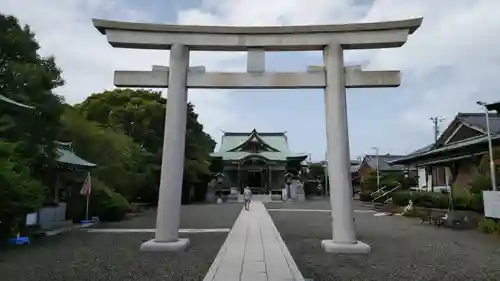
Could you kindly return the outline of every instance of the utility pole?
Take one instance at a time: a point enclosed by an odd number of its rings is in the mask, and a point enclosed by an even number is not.
[[[379,160],[379,151],[378,147],[372,147],[373,150],[375,150],[376,156],[376,165],[377,181],[377,191],[380,190],[380,177]]]
[[[437,116],[433,117],[430,117],[431,122],[432,120],[434,131],[434,143],[437,142],[439,135],[440,131],[439,130],[439,124],[443,122],[444,120],[444,118]],[[439,176],[439,169],[435,169],[436,174],[436,178],[440,177]],[[434,188],[433,181],[432,179],[431,191],[434,192]],[[426,177],[426,184],[427,182],[427,176]],[[432,170],[431,171],[431,176],[432,174]],[[432,169],[432,167],[430,168]],[[427,170],[426,173],[427,174]]]
[[[484,112],[485,116],[486,124],[488,144],[489,159],[490,165],[490,169],[492,189],[493,191],[497,191],[496,172],[495,164],[494,159],[492,143],[491,136],[491,132],[489,120],[489,111],[486,103],[481,101],[477,101],[476,103],[484,108]]]
[[[441,117],[435,116],[437,117],[431,117],[430,120],[432,121],[434,129],[434,142],[436,142],[438,138],[440,132],[439,129],[439,124],[446,120],[445,119]]]

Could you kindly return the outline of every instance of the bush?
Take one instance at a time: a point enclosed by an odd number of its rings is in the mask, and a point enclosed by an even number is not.
[[[479,194],[472,194],[471,196],[469,205],[470,209],[478,213],[484,213],[484,205],[482,193],[477,193]]]
[[[373,199],[370,192],[368,191],[362,191],[360,194],[360,201],[367,202],[371,202]]]
[[[474,194],[479,194],[486,190],[491,190],[491,178],[489,175],[485,175],[478,172],[473,175],[473,176],[470,183],[469,182],[470,188],[470,192]]]
[[[419,196],[416,203],[417,204],[424,207],[431,208],[437,208],[444,209],[449,207],[449,196],[447,193],[435,192],[418,192]]]
[[[471,196],[466,194],[461,193],[452,196],[453,200],[453,205],[454,209],[459,210],[470,210],[471,208],[470,201],[471,203]]]
[[[413,196],[414,202],[414,204],[422,207],[431,208],[438,208],[440,200],[439,195],[442,195],[441,194],[430,192],[418,192]]]
[[[500,230],[500,226],[495,220],[487,218],[482,218],[484,219],[479,222],[478,228],[481,232],[486,233],[491,233],[496,232]]]
[[[89,217],[96,216],[102,221],[118,221],[123,219],[126,213],[133,211],[133,209],[129,202],[120,194],[115,192],[102,182],[96,178],[92,178],[92,187],[89,205]],[[85,207],[86,201],[84,197],[78,193],[80,187],[72,189],[74,190],[71,202],[69,206],[70,210],[68,210],[70,218],[76,221],[79,221],[85,218]]]
[[[106,221],[118,221],[124,218],[125,214],[132,211],[132,207],[129,203],[121,194],[117,193],[111,189],[103,183],[96,179],[92,180],[93,187],[92,194],[90,200],[90,213],[94,216],[98,216],[101,220]]]
[[[449,194],[447,193],[434,192],[416,191],[397,191],[392,194],[392,203],[398,206],[404,206],[408,205],[409,200],[412,200],[415,206],[428,208],[445,209],[449,208]],[[471,210],[482,214],[484,210],[482,193],[472,194],[467,193],[464,189],[454,188],[452,195],[453,208],[456,210]]]
[[[399,191],[392,193],[392,203],[398,206],[404,206],[408,205],[410,199],[412,199],[412,193],[409,191]]]
[[[408,205],[409,200],[412,200],[415,206],[419,206],[429,208],[448,208],[449,201],[448,196],[449,195],[436,192],[414,191],[399,191],[392,194],[392,201],[395,205],[400,206],[404,206]]]
[[[35,180],[31,177],[31,172],[29,166],[15,154],[13,144],[0,141],[0,234],[1,239],[15,235],[17,232],[21,232],[25,226],[25,215],[34,211],[41,207],[44,197],[45,187],[39,181]]]

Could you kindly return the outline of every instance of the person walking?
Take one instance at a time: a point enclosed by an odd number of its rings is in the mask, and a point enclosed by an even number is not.
[[[243,194],[244,202],[244,206],[245,210],[249,211],[251,199],[252,197],[252,192],[248,186],[246,187],[245,188]]]

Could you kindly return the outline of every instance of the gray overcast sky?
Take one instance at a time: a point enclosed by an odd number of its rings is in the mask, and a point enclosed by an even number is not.
[[[91,18],[99,18],[132,21],[217,25],[251,25],[318,24],[397,20],[424,16],[424,23],[403,48],[374,51],[349,51],[346,55],[346,64],[361,64],[372,70],[394,69],[402,71],[403,85],[393,89],[371,89],[347,90],[349,126],[352,158],[371,152],[371,147],[378,146],[381,153],[402,154],[426,145],[434,139],[430,116],[445,116],[449,122],[457,112],[480,111],[474,101],[481,99],[489,102],[500,100],[500,41],[497,36],[500,32],[500,1],[486,0],[379,0],[375,1],[329,0],[146,0],[142,1],[96,0],[79,1],[61,0],[1,0],[0,11],[17,16],[22,23],[31,25],[36,33],[44,55],[55,55],[59,66],[64,70],[65,86],[56,90],[71,103],[80,102],[92,93],[112,88],[113,71],[118,69],[147,70],[154,64],[168,64],[168,51],[157,51],[113,49],[92,25]],[[255,129],[262,131],[287,131],[291,147],[293,151],[312,153],[314,159],[319,160],[324,157],[325,141],[323,91],[304,90],[260,91],[190,90],[190,99],[194,104],[207,131],[219,142],[221,131],[239,131]],[[199,52],[192,55],[191,65],[204,65],[209,70],[229,71],[245,69],[244,53],[215,53]],[[270,70],[303,70],[309,65],[322,64],[320,52],[294,53],[273,53],[268,55],[267,66]]]

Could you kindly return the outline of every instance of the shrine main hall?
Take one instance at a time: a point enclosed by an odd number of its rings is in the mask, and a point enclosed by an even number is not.
[[[227,192],[232,190],[241,193],[244,187],[248,186],[254,194],[281,194],[284,185],[290,174],[296,174],[299,170],[302,164],[307,158],[309,154],[303,153],[293,153],[289,148],[287,136],[285,132],[257,132],[255,129],[250,132],[224,132],[221,142],[219,150],[211,155],[213,163],[217,163],[223,175],[221,184],[222,184],[221,190]]]

